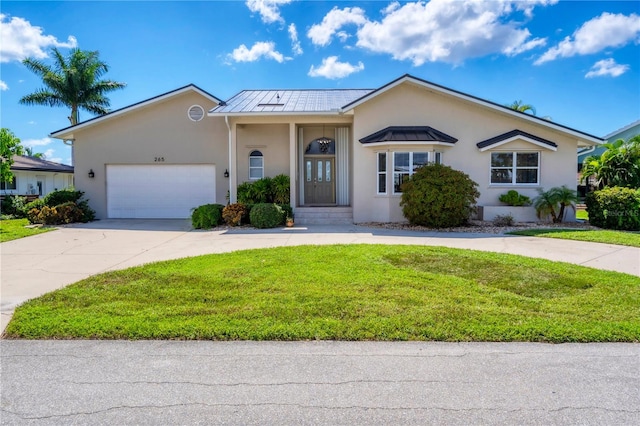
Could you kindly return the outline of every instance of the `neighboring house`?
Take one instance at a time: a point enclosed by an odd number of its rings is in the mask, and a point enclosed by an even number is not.
[[[67,188],[73,186],[73,180],[74,168],[71,166],[53,162],[34,157],[15,155],[11,167],[14,178],[12,182],[1,182],[0,195],[10,195],[33,196],[42,197],[53,191]]]
[[[632,137],[640,134],[640,119],[630,124],[607,135],[603,138],[606,143],[614,142],[619,139],[622,139],[626,141]],[[578,150],[578,171],[580,171],[585,159],[590,156],[596,156],[598,157],[607,149],[602,146],[592,146]]]
[[[601,138],[408,75],[405,75],[377,89],[284,90],[244,90],[225,102],[193,85],[182,88],[52,133],[52,137],[73,142],[77,188],[85,192],[99,218],[187,218],[194,207],[207,203],[234,203],[239,183],[283,173],[291,176],[291,202],[297,222],[391,222],[404,221],[400,205],[400,186],[419,166],[428,162],[440,162],[466,173],[479,184],[479,205],[484,207],[485,219],[491,220],[490,207],[499,205],[498,196],[511,189],[534,198],[538,190],[564,185],[575,187],[576,149],[601,144]]]

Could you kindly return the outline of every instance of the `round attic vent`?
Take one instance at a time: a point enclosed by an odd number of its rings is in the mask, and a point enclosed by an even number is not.
[[[188,110],[188,115],[189,119],[195,122],[199,121],[203,119],[205,114],[204,108],[198,105],[192,105]]]

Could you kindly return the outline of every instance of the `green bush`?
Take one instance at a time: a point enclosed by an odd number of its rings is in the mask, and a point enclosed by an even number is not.
[[[57,224],[64,224],[76,222],[88,222],[95,219],[95,211],[89,207],[88,200],[82,200],[84,192],[71,189],[66,189],[52,192],[43,198],[35,200],[24,206],[23,211],[25,215],[31,223],[38,223],[54,225]],[[45,206],[48,209],[44,210]]]
[[[230,226],[238,226],[242,224],[246,219],[248,215],[248,209],[244,204],[236,203],[225,206],[222,212],[222,217],[225,223]]]
[[[506,204],[510,206],[526,206],[531,204],[531,199],[528,197],[520,194],[515,190],[510,190],[506,193],[499,196],[499,201]]]
[[[65,189],[61,190],[54,191],[48,194],[43,198],[44,204],[50,207],[54,207],[68,202],[72,202],[77,203],[81,199],[84,194],[84,192],[71,189]]]
[[[640,189],[634,189],[623,187],[610,187],[587,194],[586,201],[588,215],[590,224],[601,228],[619,230],[629,230],[636,231],[640,230]]]
[[[285,211],[279,206],[272,203],[258,203],[253,206],[250,213],[250,221],[251,225],[257,228],[273,228],[283,224],[285,220]]]
[[[16,218],[21,218],[26,217],[26,213],[24,209],[26,204],[26,197],[22,196],[14,195],[8,195],[3,198],[0,209],[3,215],[10,215]]]
[[[217,226],[222,223],[222,212],[225,206],[218,204],[207,204],[198,207],[193,210],[192,217],[192,226],[196,229],[209,229]]]
[[[267,177],[251,182],[244,182],[237,187],[237,201],[242,204],[249,205],[261,203],[290,204],[290,181],[289,176],[282,174],[271,178]]]
[[[402,185],[402,195],[400,204],[406,219],[412,224],[438,228],[459,226],[467,223],[470,216],[475,209],[476,199],[480,195],[477,189],[477,184],[464,173],[440,164],[428,164],[417,169],[415,173]]]

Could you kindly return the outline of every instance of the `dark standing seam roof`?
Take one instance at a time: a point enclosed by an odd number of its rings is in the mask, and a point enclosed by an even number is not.
[[[361,144],[388,142],[399,142],[426,141],[443,142],[453,144],[459,140],[429,126],[391,126],[360,139]]]
[[[511,131],[477,143],[477,147],[481,149],[503,141],[511,138],[517,136],[524,136],[550,146],[557,148],[557,144],[551,141],[544,139],[523,131],[516,129]]]
[[[74,173],[74,167],[41,159],[34,157],[15,155],[17,156],[13,156],[13,163],[10,170],[31,171],[55,172],[60,173]]]

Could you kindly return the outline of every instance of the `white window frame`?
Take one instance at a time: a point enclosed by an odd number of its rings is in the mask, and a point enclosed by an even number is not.
[[[392,177],[393,175],[392,184],[392,193],[395,195],[400,195],[403,193],[400,191],[396,191],[395,184],[396,178],[395,180],[396,175],[407,174],[406,172],[396,172],[395,162],[396,154],[409,153],[409,165],[410,165],[408,173],[410,178],[414,174],[413,163],[413,153],[427,154],[427,164],[434,163],[442,164],[442,152],[430,151],[395,151],[390,153],[394,155],[392,155]]]
[[[6,181],[2,181],[1,184],[2,188],[0,188],[3,191],[17,191],[17,176],[14,175],[12,181],[10,182]]]
[[[264,156],[262,152],[258,150],[252,150],[249,156],[249,180],[258,180],[264,178]],[[260,159],[260,166],[252,166],[252,159]],[[259,170],[259,177],[252,176],[252,171]]]
[[[376,178],[377,176],[376,185],[377,195],[386,195],[388,191],[388,186],[387,177],[388,171],[387,164],[388,152],[377,152],[377,169]],[[384,191],[380,191],[381,176],[384,176]],[[384,167],[384,171],[381,171],[381,165],[385,166]],[[384,156],[384,160],[381,162],[381,156]]]
[[[489,184],[492,186],[540,186],[540,179],[541,159],[542,153],[539,151],[492,151],[489,157],[490,166],[489,175]],[[537,154],[537,166],[535,167],[530,166],[524,167],[517,167],[517,154]],[[536,169],[536,183],[521,183],[517,182],[517,171],[527,169],[529,170]],[[494,167],[492,162],[493,154],[512,154],[512,165],[509,167]],[[506,169],[511,168],[511,182],[499,182],[493,183],[492,178],[494,169]]]

